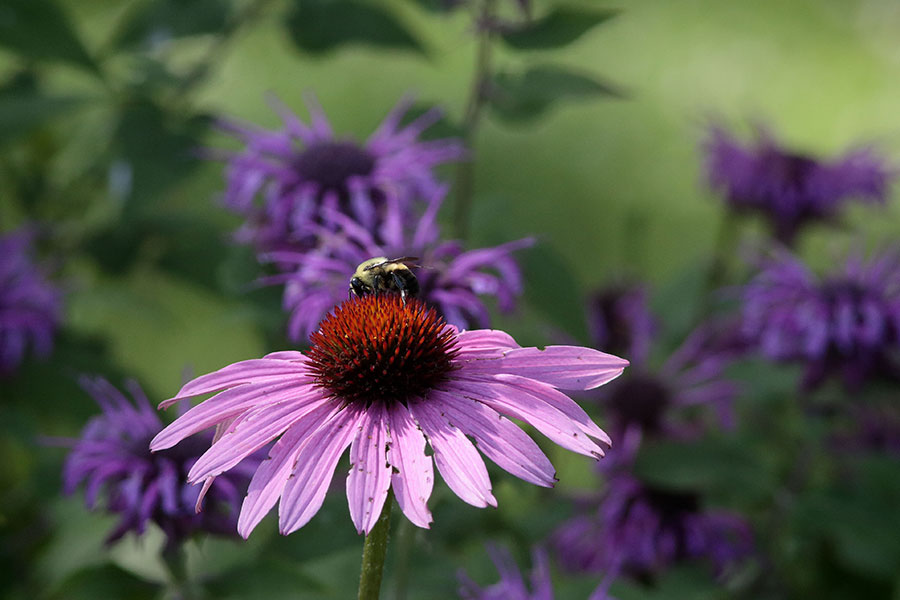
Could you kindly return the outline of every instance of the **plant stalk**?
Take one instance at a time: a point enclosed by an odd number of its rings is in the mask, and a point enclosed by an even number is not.
[[[374,527],[365,538],[362,560],[358,600],[378,600],[380,592],[390,528],[390,519],[393,500],[393,492],[389,491],[381,513]]]

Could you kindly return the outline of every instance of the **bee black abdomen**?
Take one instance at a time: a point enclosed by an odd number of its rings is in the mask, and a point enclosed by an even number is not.
[[[398,291],[402,292],[407,297],[415,297],[419,291],[419,286],[417,278],[409,271],[396,271],[392,273],[394,281],[394,285]]]

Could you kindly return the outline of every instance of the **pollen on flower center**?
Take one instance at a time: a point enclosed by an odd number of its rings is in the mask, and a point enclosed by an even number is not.
[[[456,336],[438,313],[417,299],[409,299],[404,303],[398,294],[382,294],[350,299],[340,305],[320,323],[319,330],[310,336],[311,348],[308,354],[310,367],[317,383],[335,397],[349,403],[359,403],[367,407],[376,402],[406,402],[415,397],[422,397],[432,388],[443,381],[453,368],[452,360],[456,353]]]
[[[321,142],[310,146],[297,156],[294,163],[297,170],[302,174],[304,178],[315,182],[324,190],[331,189],[346,192],[346,183],[349,178],[355,176],[368,176],[375,168],[375,158],[368,152],[353,142],[339,141],[332,142]]]

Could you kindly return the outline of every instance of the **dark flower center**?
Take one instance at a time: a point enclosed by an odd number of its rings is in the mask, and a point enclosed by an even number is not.
[[[304,179],[316,182],[320,187],[322,191],[331,190],[346,192],[347,180],[354,176],[367,176],[373,172],[376,160],[369,152],[352,142],[332,141],[334,142],[322,142],[311,145],[296,157],[294,165],[297,170]]]
[[[799,154],[787,153],[775,150],[770,150],[764,156],[767,172],[772,181],[777,181],[783,186],[782,191],[797,194],[805,193],[811,175],[819,168],[819,163],[810,157]],[[802,200],[806,198],[793,198]]]
[[[680,521],[684,516],[699,512],[700,508],[699,498],[696,494],[688,492],[679,492],[649,487],[643,492],[649,504],[654,507],[664,522],[673,522]]]
[[[310,367],[317,383],[334,397],[348,403],[358,403],[367,408],[376,402],[406,402],[415,397],[421,397],[444,380],[452,369],[455,353],[455,336],[438,313],[417,299],[407,299],[405,303],[397,293],[350,298],[340,305],[321,322],[319,330],[310,336],[311,348],[308,354]]]
[[[615,417],[622,426],[637,425],[647,432],[659,432],[663,415],[670,402],[669,390],[656,378],[645,374],[635,374],[617,384],[611,396],[609,405]]]

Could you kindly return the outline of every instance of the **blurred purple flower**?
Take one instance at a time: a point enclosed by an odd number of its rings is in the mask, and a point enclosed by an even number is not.
[[[870,148],[856,149],[831,162],[820,160],[784,149],[778,145],[767,131],[760,129],[757,143],[752,146],[743,146],[721,127],[712,127],[706,145],[706,169],[711,186],[724,194],[732,209],[738,212],[756,212],[768,220],[777,239],[787,245],[792,245],[797,233],[809,222],[834,220],[850,199],[883,204],[886,200],[894,170]]]
[[[900,406],[895,403],[864,405],[856,404],[851,406],[849,412],[849,422],[837,430],[833,438],[831,445],[844,455],[851,452],[873,453],[896,458],[900,458]]]
[[[851,256],[841,271],[819,278],[797,257],[786,251],[777,252],[743,290],[743,332],[769,360],[803,363],[806,368],[803,384],[804,389],[813,389],[831,375],[839,375],[848,389],[856,389],[871,377],[897,380],[900,375],[900,258],[900,250],[894,248],[866,261],[860,252]]]
[[[0,236],[0,376],[14,372],[23,361],[28,347],[38,356],[45,357],[52,351],[54,334],[61,320],[62,306],[62,292],[49,281],[42,267],[32,260],[32,244],[35,235],[33,231],[23,228]]]
[[[249,456],[235,468],[212,481],[206,493],[205,506],[199,511],[201,487],[185,483],[188,472],[197,459],[209,446],[212,436],[193,438],[179,447],[155,453],[149,451],[149,441],[163,429],[163,424],[136,382],[130,381],[125,385],[133,398],[133,403],[105,379],[83,377],[80,383],[102,408],[102,414],[89,420],[79,439],[70,441],[72,449],[65,463],[63,474],[65,493],[72,494],[80,484],[84,484],[86,505],[91,509],[95,508],[101,495],[105,496],[105,510],[120,515],[120,521],[107,537],[107,543],[113,543],[130,531],[142,535],[149,521],[155,523],[166,535],[168,548],[173,548],[194,532],[206,532],[221,535],[235,535],[241,500],[261,459]]]
[[[530,587],[525,581],[513,558],[508,550],[489,543],[488,552],[500,576],[500,581],[487,587],[479,587],[464,571],[459,574],[460,585],[459,592],[461,600],[554,600],[554,594],[547,552],[541,548],[533,548],[532,553],[532,570],[529,577]],[[605,578],[587,600],[612,600],[607,592],[611,579]]]
[[[400,125],[412,105],[412,98],[402,99],[365,143],[336,136],[318,103],[309,97],[310,124],[304,123],[282,103],[273,103],[283,122],[283,129],[273,131],[225,120],[220,126],[246,144],[240,152],[224,154],[227,164],[227,186],[222,200],[228,209],[246,217],[247,221],[237,234],[238,241],[255,244],[259,250],[306,249],[313,240],[311,230],[323,223],[322,211],[327,208],[350,216],[376,233],[397,231],[415,215],[415,209],[438,201],[443,191],[432,170],[441,163],[462,159],[465,153],[461,143],[454,139],[423,141],[418,137],[440,118],[440,110],[431,110],[405,125]],[[211,156],[222,158],[221,153],[210,152]]]
[[[662,570],[680,561],[706,558],[720,574],[732,563],[748,555],[752,550],[752,533],[746,521],[735,513],[703,509],[698,494],[660,489],[642,483],[623,468],[608,479],[602,496],[583,502],[587,511],[568,521],[553,534],[552,543],[563,566],[573,572],[602,572],[613,577],[624,574],[641,579],[651,579]]]
[[[596,347],[608,352],[625,357],[634,365],[641,365],[647,360],[656,326],[654,319],[648,308],[646,290],[640,286],[613,286],[596,291],[589,296],[587,308],[587,319],[592,342]]]
[[[460,598],[464,600],[553,600],[554,596],[547,553],[543,549],[535,548],[532,552],[533,567],[530,576],[530,591],[510,552],[506,549],[489,544],[487,550],[500,576],[500,581],[487,587],[481,588],[464,573],[459,574],[460,586],[459,590]]]
[[[644,436],[691,437],[701,432],[706,423],[697,422],[692,411],[697,408],[713,410],[722,428],[730,428],[734,426],[733,403],[738,391],[737,384],[725,377],[725,370],[736,356],[719,342],[724,337],[712,322],[695,330],[669,357],[659,369],[639,368],[607,386],[599,398],[606,408],[615,440],[639,439]]]
[[[436,307],[448,323],[462,329],[489,326],[489,311],[482,298],[487,295],[496,298],[500,310],[508,312],[515,308],[516,299],[522,293],[522,280],[519,268],[511,254],[516,250],[531,246],[534,240],[524,239],[494,247],[464,251],[459,241],[439,241],[439,231],[434,219],[438,204],[433,204],[418,221],[414,233],[389,238],[384,244],[378,243],[370,229],[355,222],[345,215],[333,214],[327,217],[338,226],[338,232],[328,232],[325,227],[316,228],[320,242],[315,249],[305,252],[286,251],[269,253],[265,258],[276,263],[284,273],[268,278],[268,282],[285,284],[283,307],[289,313],[288,336],[294,341],[304,341],[328,312],[348,296],[348,282],[359,264],[368,259],[380,256],[390,257],[415,256],[419,266],[413,269],[420,286],[418,297],[430,305]]]

